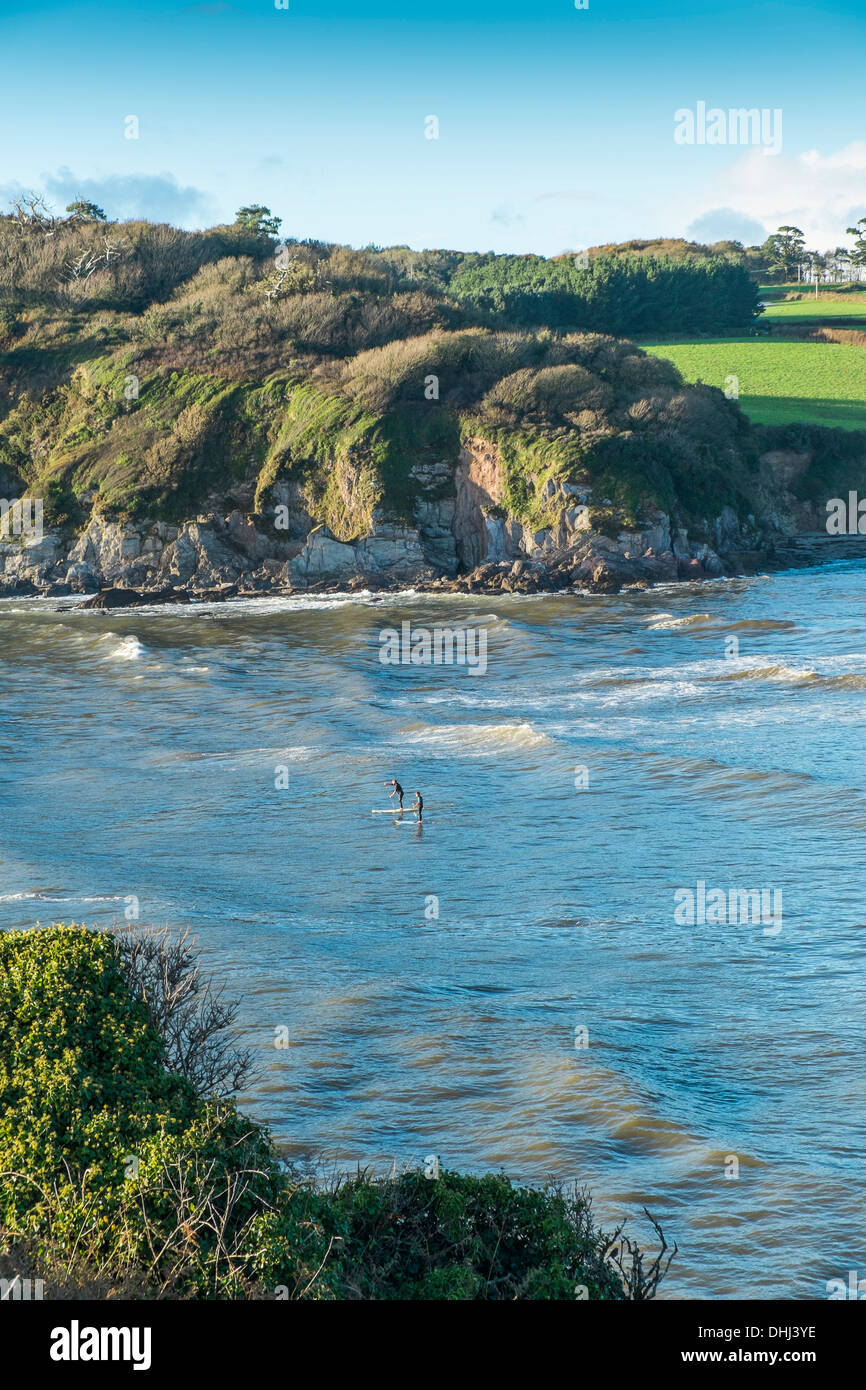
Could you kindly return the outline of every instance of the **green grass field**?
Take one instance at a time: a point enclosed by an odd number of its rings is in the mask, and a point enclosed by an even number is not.
[[[814,294],[814,286],[810,286],[804,282],[793,281],[788,283],[759,284],[758,288],[762,298],[770,298],[784,295],[788,293],[803,293],[810,292]],[[846,296],[856,297],[860,295],[866,297],[866,282],[841,282],[835,285],[831,284],[819,284],[819,295],[832,292]]]
[[[853,328],[866,327],[866,294],[834,299],[819,295],[817,299],[812,297],[797,301],[777,301],[768,303],[761,318],[771,322],[781,320],[788,322],[802,321],[812,323],[817,319],[825,322]]]
[[[689,383],[701,382],[724,389],[729,375],[738,377],[740,407],[756,422],[775,425],[802,422],[852,429],[866,429],[866,350],[854,345],[787,340],[742,338],[708,340],[677,344],[641,344],[647,352],[673,361]]]

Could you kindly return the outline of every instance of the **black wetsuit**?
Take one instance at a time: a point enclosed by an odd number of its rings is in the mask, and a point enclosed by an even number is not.
[[[419,793],[416,793],[416,799],[412,809],[417,812],[419,821],[423,819],[422,813],[423,811],[423,799]]]
[[[401,810],[403,806],[403,796],[404,794],[402,786],[395,780],[393,786],[392,796],[396,793]]]

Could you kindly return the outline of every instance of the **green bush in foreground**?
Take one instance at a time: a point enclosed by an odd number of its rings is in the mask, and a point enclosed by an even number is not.
[[[296,1289],[312,1281],[327,1244],[315,1217],[318,1198],[311,1192],[290,1189],[263,1130],[239,1114],[233,1102],[199,1099],[189,1081],[166,1070],[164,1041],[151,1025],[147,1006],[131,994],[123,971],[119,943],[112,937],[78,927],[0,934],[0,1227],[26,1243],[36,1267],[50,1266],[63,1282],[110,1286],[116,1280],[165,1295],[241,1296],[262,1278]]]
[[[162,938],[144,950],[112,935],[64,926],[0,934],[0,1270],[44,1279],[50,1296],[354,1299],[623,1299],[652,1297],[667,1267],[665,1246],[645,1271],[641,1252],[617,1232],[609,1237],[593,1226],[587,1197],[514,1186],[504,1175],[466,1176],[444,1171],[435,1182],[414,1171],[380,1182],[361,1174],[326,1191],[296,1181],[280,1161],[265,1130],[242,1115],[228,1098],[200,1096],[188,1077],[212,1074],[199,1055],[182,1064],[184,1038],[199,1037],[202,1054],[209,1051],[208,1026],[224,1029],[229,1015],[221,998],[203,989],[184,940],[172,950]],[[165,986],[183,1006],[172,1015]],[[225,1043],[218,1041],[215,1055],[224,1071]]]
[[[416,1171],[379,1185],[362,1175],[341,1185],[331,1197],[331,1211],[344,1235],[340,1270],[341,1296],[368,1299],[506,1299],[569,1300],[580,1298],[617,1300],[626,1297],[617,1269],[605,1258],[612,1241],[593,1227],[587,1197],[514,1186],[505,1175],[491,1173],[478,1178],[444,1171],[435,1182]]]

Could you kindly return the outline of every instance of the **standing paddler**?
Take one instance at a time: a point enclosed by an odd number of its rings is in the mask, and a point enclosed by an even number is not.
[[[390,786],[393,788],[389,795],[390,800],[396,795],[398,799],[399,810],[403,812],[403,797],[404,793],[402,787],[396,779],[392,779],[389,781],[385,781],[384,786]]]

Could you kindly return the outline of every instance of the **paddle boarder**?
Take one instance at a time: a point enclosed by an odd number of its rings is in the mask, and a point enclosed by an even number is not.
[[[392,799],[396,793],[398,798],[399,810],[403,811],[403,797],[404,793],[402,787],[396,779],[392,779],[384,783],[385,786],[392,786],[393,790],[389,794],[389,799]]]

